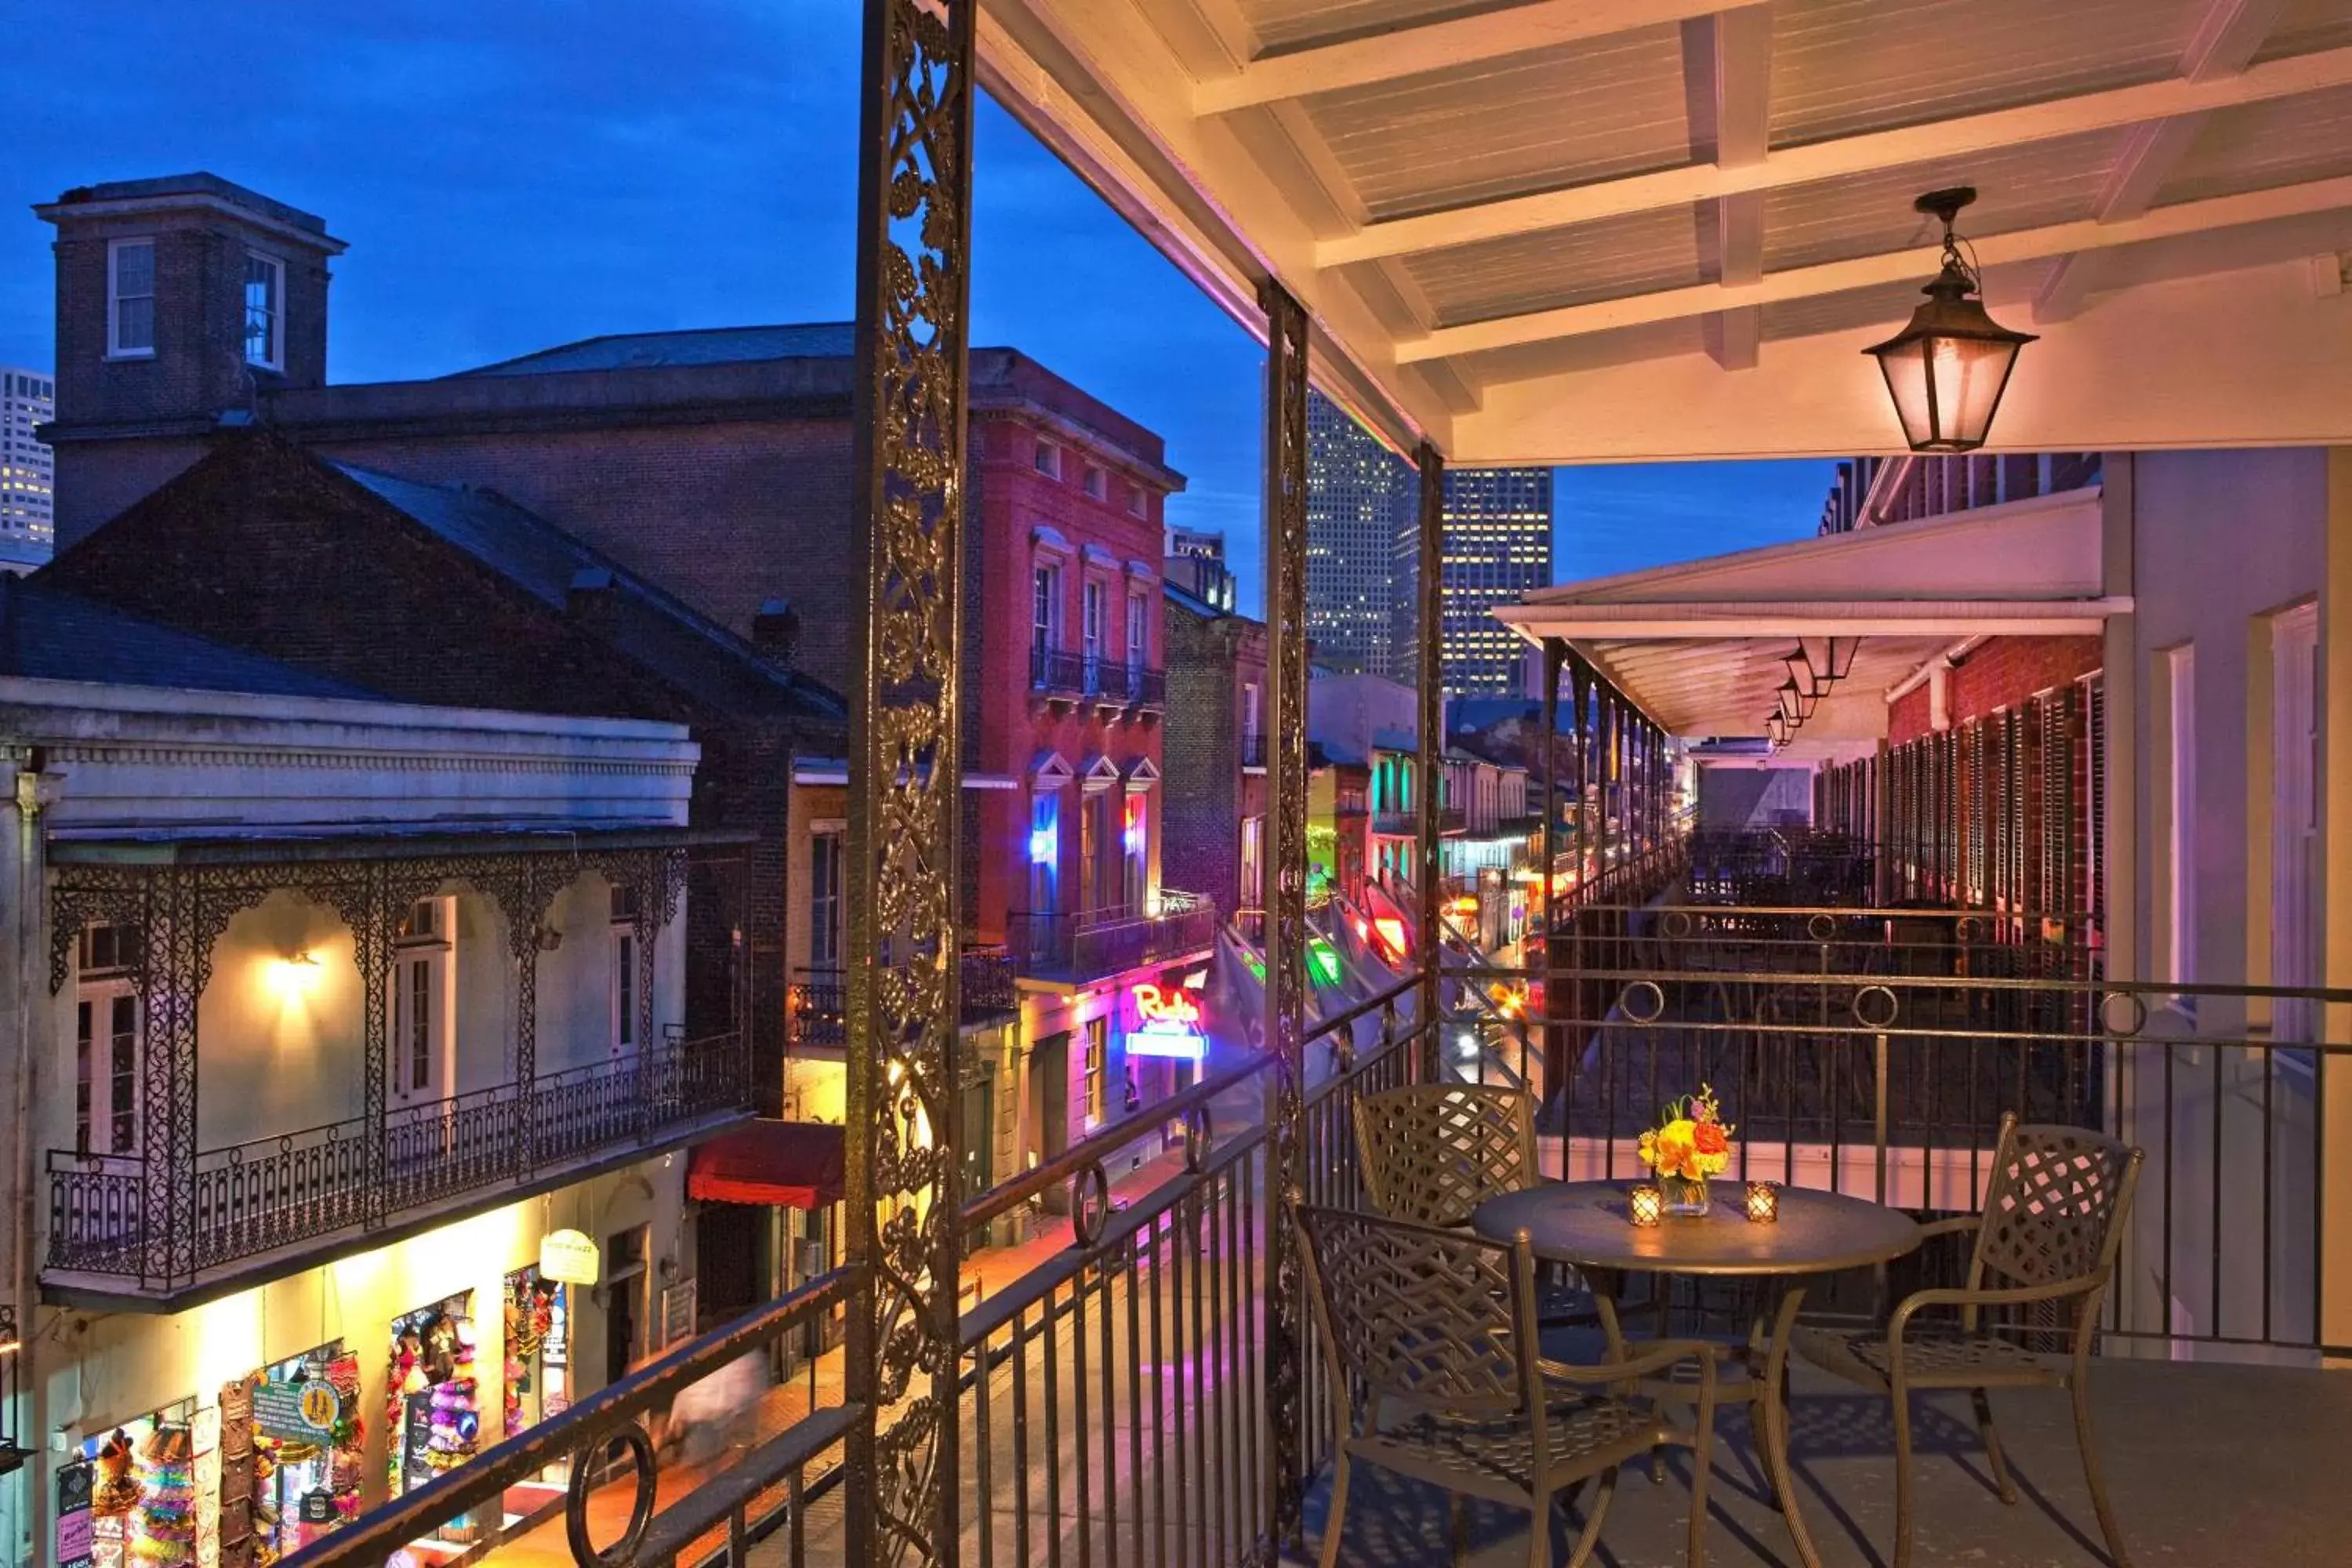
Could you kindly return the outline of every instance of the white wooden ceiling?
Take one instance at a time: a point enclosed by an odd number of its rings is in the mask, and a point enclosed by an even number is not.
[[[2352,297],[2342,281],[2352,244],[2352,0],[1773,0],[1728,7],[1686,0],[980,0],[985,84],[1239,319],[1255,325],[1255,282],[1277,277],[1315,315],[1318,380],[1400,445],[1426,436],[1459,463],[1840,454],[1888,448],[1899,439],[1881,383],[1858,349],[1900,324],[1935,266],[1933,225],[1910,209],[1919,191],[1965,181],[1983,193],[1962,224],[1980,253],[1995,316],[2044,336],[2024,353],[1994,441],[2014,450],[2352,441]]]

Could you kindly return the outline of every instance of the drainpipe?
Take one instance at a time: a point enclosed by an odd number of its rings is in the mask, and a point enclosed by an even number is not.
[[[36,1075],[49,1032],[41,1026],[46,1000],[43,975],[45,910],[41,814],[57,797],[58,775],[49,772],[41,747],[13,748],[13,799],[18,829],[4,851],[11,862],[0,885],[10,888],[14,913],[6,1005],[18,1047],[10,1070],[16,1194],[9,1244],[8,1281],[17,1313],[17,1405],[26,1426],[18,1440],[45,1450],[46,1413],[39,1369],[32,1353],[35,1307],[30,1242],[36,1213],[33,1116]],[[44,1526],[47,1472],[37,1459],[27,1478],[24,1525],[37,1541]]]
[[[1949,727],[1945,700],[1940,695],[1943,681],[1952,668],[1988,639],[1983,634],[1961,639],[1929,658],[1901,681],[1887,689],[1885,700],[1890,706],[1924,684],[1933,684],[1936,689],[1931,694],[1931,711],[1941,716],[1934,720],[1934,728],[1940,730]]]
[[[1886,514],[1895,497],[1900,494],[1918,459],[1916,454],[1906,454],[1880,463],[1860,505],[1857,527],[1874,527],[1886,523]]]

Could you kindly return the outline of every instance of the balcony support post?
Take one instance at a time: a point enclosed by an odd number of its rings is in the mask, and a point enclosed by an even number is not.
[[[1416,1004],[1424,1081],[1436,1080],[1441,1045],[1438,1019],[1443,910],[1440,897],[1441,783],[1444,750],[1442,602],[1444,461],[1433,444],[1424,441],[1417,449],[1418,502],[1417,727],[1419,746],[1416,878],[1423,960]]]
[[[149,881],[145,926],[142,935],[142,1018],[150,1058],[143,1075],[142,1136],[145,1268],[149,1282],[168,1285],[194,1274],[198,1002],[209,963],[198,910],[202,899],[194,873],[171,866],[156,872]]]
[[[1268,763],[1268,843],[1271,879],[1266,914],[1264,1043],[1276,1060],[1268,1083],[1266,1191],[1276,1214],[1270,1226],[1265,1335],[1269,1486],[1275,1543],[1300,1540],[1306,1463],[1304,1381],[1306,1336],[1304,1282],[1295,1238],[1278,1207],[1304,1187],[1306,969],[1307,628],[1306,620],[1307,320],[1304,308],[1277,283],[1268,279],[1259,289],[1268,328],[1264,461],[1270,739]]]
[[[1591,824],[1587,805],[1591,775],[1591,742],[1592,732],[1591,682],[1582,657],[1563,645],[1574,713],[1571,729],[1572,789],[1576,813],[1572,839],[1578,889],[1580,893],[1591,874]]]
[[[365,866],[357,879],[338,885],[329,896],[352,935],[354,963],[362,982],[362,1169],[368,1173],[362,1200],[363,1222],[373,1229],[387,1218],[392,1184],[388,1176],[388,1082],[390,1075],[389,993],[394,959],[393,938],[404,902],[395,900],[391,866],[378,861]]]
[[[1542,644],[1541,743],[1539,784],[1543,807],[1539,821],[1540,925],[1547,999],[1558,998],[1561,941],[1558,932],[1557,871],[1559,854],[1558,726],[1559,681],[1568,647],[1559,637],[1546,637]],[[1542,1047],[1546,1066],[1545,1096],[1562,1079],[1566,1032],[1556,1020],[1559,1010],[1547,1002]]]
[[[846,1398],[863,1411],[847,1436],[846,1562],[912,1566],[956,1560],[959,1520],[958,1290],[961,1253],[959,848],[963,628],[961,611],[969,411],[969,254],[977,0],[867,0],[862,60],[853,415],[855,512],[851,581],[866,585],[855,603],[847,836],[845,1260],[854,1279],[845,1356]]]

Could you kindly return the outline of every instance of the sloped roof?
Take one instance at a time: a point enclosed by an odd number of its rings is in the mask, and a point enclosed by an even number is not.
[[[613,594],[614,612],[604,632],[620,651],[695,699],[732,713],[770,712],[831,723],[846,722],[846,702],[828,687],[797,672],[779,668],[744,637],[635,575],[581,540],[492,490],[417,483],[345,463],[331,461],[326,465],[557,612],[568,611],[575,587]]]
[[[0,573],[0,675],[28,679],[171,689],[236,691],[266,696],[373,700],[379,694],[184,633],[50,586],[37,575],[22,578]]]
[[[667,366],[704,365],[797,358],[846,358],[855,351],[855,327],[850,322],[810,322],[601,335],[457,373],[451,377],[534,374]]]

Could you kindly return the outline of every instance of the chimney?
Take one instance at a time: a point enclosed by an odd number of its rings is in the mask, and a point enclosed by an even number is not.
[[[783,598],[769,598],[761,604],[752,620],[751,641],[772,664],[780,668],[789,668],[795,655],[801,631],[801,621],[796,610]]]

